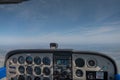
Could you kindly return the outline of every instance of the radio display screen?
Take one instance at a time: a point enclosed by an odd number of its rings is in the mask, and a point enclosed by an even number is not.
[[[68,59],[57,59],[56,64],[59,65],[69,65],[69,61],[71,60]]]

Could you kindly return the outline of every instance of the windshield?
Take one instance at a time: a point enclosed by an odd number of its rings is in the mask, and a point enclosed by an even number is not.
[[[0,4],[0,60],[0,66],[3,66],[5,56],[8,51],[16,49],[38,49],[49,48],[49,43],[52,42],[56,42],[60,45],[59,48],[68,48],[77,50],[88,51],[94,51],[101,52],[110,56],[116,60],[118,66],[120,66],[120,14],[120,0],[30,0],[19,4]]]

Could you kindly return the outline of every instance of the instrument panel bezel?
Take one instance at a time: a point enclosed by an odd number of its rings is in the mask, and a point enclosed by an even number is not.
[[[93,55],[100,56],[105,58],[111,61],[114,66],[115,70],[114,68],[115,72],[114,70],[115,73],[113,74],[117,74],[118,72],[117,66],[115,61],[110,57],[109,56],[102,53],[97,52],[85,51],[79,51],[71,49],[21,49],[19,50],[15,50],[11,51],[6,55],[5,60],[4,66],[6,67],[6,65],[7,59],[8,59],[13,55],[17,54],[26,53],[26,54],[29,53],[51,53],[55,54],[66,53],[66,55],[77,54],[82,54],[86,55],[84,54],[89,55],[87,54]]]

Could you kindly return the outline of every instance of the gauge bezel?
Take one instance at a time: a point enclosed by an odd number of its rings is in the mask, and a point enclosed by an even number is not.
[[[35,56],[37,57],[34,57],[34,64],[38,65],[42,64],[40,63],[42,62],[40,57],[39,56]],[[36,60],[40,60],[39,64],[37,61],[36,63]]]
[[[94,58],[91,58],[87,59],[87,67],[89,68],[93,68],[97,67],[97,60]],[[89,61],[91,60],[94,61],[95,65],[94,63],[94,66],[90,65]]]
[[[25,63],[25,59],[24,56],[19,56],[18,58],[18,63],[20,64],[24,64]],[[19,60],[21,58],[22,58],[22,62],[20,61]]]
[[[78,77],[79,78],[84,76],[84,74],[83,70],[79,69],[76,69],[75,73],[76,77]],[[81,71],[82,75],[80,76],[77,75],[77,71]]]
[[[85,66],[85,60],[83,58],[79,57],[75,59],[75,63],[76,67],[80,67],[80,68]],[[80,60],[80,62],[79,63],[77,62],[76,64],[76,60]],[[82,63],[82,65],[78,64],[80,63]]]

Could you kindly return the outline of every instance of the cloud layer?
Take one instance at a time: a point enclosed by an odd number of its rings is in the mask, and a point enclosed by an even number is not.
[[[120,40],[119,30],[118,29],[120,28],[110,27],[99,27],[101,28],[89,29],[79,32],[78,28],[75,33],[75,31],[70,33],[69,31],[65,33],[62,33],[62,34],[58,32],[56,32],[39,36],[22,36],[24,37],[16,36],[1,36],[0,39],[1,45],[13,45],[28,44],[42,44],[46,43],[55,42],[66,44],[107,44],[105,43],[109,44],[107,43],[111,44],[120,43],[119,39]]]
[[[120,11],[119,6],[120,8],[120,0],[92,0],[94,1],[86,0],[83,1],[79,0],[50,0],[52,1],[46,0],[31,0],[29,1],[21,4],[15,5],[0,5],[0,23],[1,21],[0,30],[0,45],[9,45],[30,44],[40,44],[52,42],[55,42],[67,44],[107,44],[113,44],[120,43]]]

